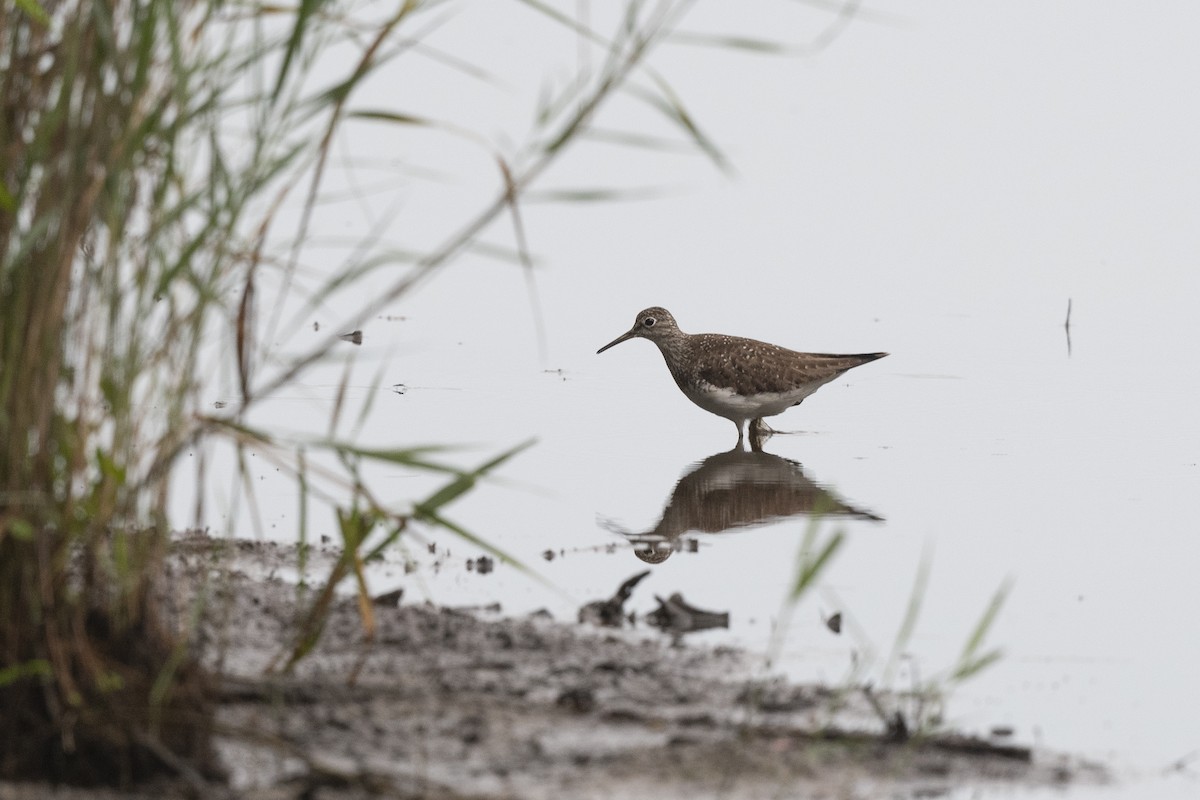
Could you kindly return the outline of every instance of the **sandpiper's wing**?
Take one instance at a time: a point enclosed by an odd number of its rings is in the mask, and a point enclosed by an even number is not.
[[[888,353],[845,354],[802,353],[752,339],[714,334],[700,334],[692,337],[695,378],[713,386],[728,389],[745,396],[768,393],[786,393],[808,385],[814,390],[850,369],[886,356]]]

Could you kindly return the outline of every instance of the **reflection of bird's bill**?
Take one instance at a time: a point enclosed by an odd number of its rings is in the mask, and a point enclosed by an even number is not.
[[[637,536],[634,532],[619,525],[616,521],[609,518],[597,514],[596,521],[597,525],[605,530],[623,536],[628,537]]]

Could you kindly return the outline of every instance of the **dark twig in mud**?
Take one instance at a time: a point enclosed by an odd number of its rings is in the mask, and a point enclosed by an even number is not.
[[[700,609],[687,603],[680,593],[674,593],[664,601],[661,597],[655,597],[660,607],[646,616],[647,623],[673,635],[677,639],[683,634],[713,628],[729,628],[729,612],[717,612]]]
[[[160,742],[157,738],[137,730],[133,735],[139,744],[151,753],[169,769],[185,782],[189,795],[197,800],[220,796],[220,786],[205,779],[193,766],[189,761],[175,754],[171,749]]]
[[[911,736],[908,724],[903,714],[897,709],[890,716],[886,711],[870,686],[862,686],[862,693],[885,726],[884,739],[889,742],[900,743],[908,741]]]
[[[623,582],[612,597],[606,600],[590,602],[581,607],[578,613],[578,618],[581,623],[588,623],[606,627],[621,627],[625,619],[624,604],[632,594],[633,590],[640,581],[650,574],[649,569],[635,575]]]
[[[234,785],[254,784],[242,797],[318,796],[338,800],[368,796],[458,798],[496,795],[538,799],[622,796],[686,800],[699,796],[774,796],[780,780],[789,780],[799,796],[827,796],[831,785],[866,780],[883,796],[900,784],[932,791],[1010,781],[1042,786],[1097,778],[1087,765],[1057,771],[1029,760],[1029,750],[1011,744],[915,729],[905,743],[884,735],[862,693],[752,679],[743,656],[725,648],[669,647],[666,642],[552,621],[541,614],[503,620],[413,602],[376,607],[376,636],[356,685],[344,681],[364,638],[356,597],[336,596],[329,606],[325,634],[293,673],[264,675],[260,667],[291,639],[289,625],[296,608],[294,588],[282,580],[251,580],[295,559],[286,548],[260,545],[223,568],[218,601],[206,606],[198,635],[204,642],[228,637],[228,652],[213,690],[219,709],[214,731]],[[195,594],[212,585],[213,560],[195,557],[195,546],[177,555],[172,608],[191,609]],[[140,800],[177,800],[191,790],[177,777],[168,792]],[[879,708],[890,709],[908,697],[876,690]],[[256,556],[264,562],[249,570],[244,559]],[[617,592],[634,591],[632,576]]]
[[[882,741],[898,745],[903,744],[925,749],[970,756],[990,756],[1023,763],[1031,763],[1033,755],[1031,748],[1014,745],[999,745],[984,739],[956,734],[946,734],[926,737],[913,737],[905,741],[898,741],[884,737]],[[814,731],[757,726],[753,733],[768,738],[792,738],[806,740],[845,743],[878,744],[882,740],[879,736],[859,731],[845,730],[832,727]]]

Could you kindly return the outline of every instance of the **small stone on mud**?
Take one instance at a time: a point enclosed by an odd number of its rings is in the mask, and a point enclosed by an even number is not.
[[[577,713],[588,713],[595,709],[596,703],[594,694],[589,687],[575,687],[561,691],[556,700],[556,705]]]
[[[372,598],[372,602],[377,605],[388,607],[394,607],[398,606],[403,596],[404,592],[403,587],[389,592],[384,593]]]
[[[1103,781],[1103,771],[1088,765],[1030,761],[1028,751],[1004,742],[971,739],[940,730],[891,746],[862,694],[829,687],[791,685],[783,678],[755,679],[750,656],[724,648],[669,648],[660,640],[557,623],[546,610],[518,619],[482,619],[477,607],[448,608],[413,601],[374,616],[374,640],[368,649],[358,597],[337,595],[329,604],[319,639],[289,678],[262,674],[273,658],[295,645],[296,586],[247,576],[295,572],[296,547],[208,540],[202,536],[177,539],[171,561],[175,571],[164,592],[168,620],[184,620],[214,586],[221,602],[205,603],[198,635],[220,645],[205,652],[205,663],[225,688],[218,717],[224,732],[218,743],[233,781],[267,787],[278,797],[290,796],[286,772],[264,768],[263,741],[287,742],[276,755],[268,744],[266,757],[343,765],[352,785],[340,789],[320,785],[321,798],[359,800],[361,786],[414,774],[453,777],[453,792],[432,779],[416,786],[411,796],[556,798],[645,797],[691,800],[724,786],[729,797],[777,797],[783,785],[790,796],[840,796],[842,788],[868,782],[875,796],[913,796],[933,783],[966,794],[999,786],[1049,786],[1061,780]],[[138,794],[136,800],[177,800],[197,794],[180,780],[166,792]],[[705,615],[673,597],[677,613]],[[130,795],[103,794],[89,800],[128,800]],[[214,576],[211,555],[227,559]],[[891,707],[898,699],[883,692],[877,700]],[[634,590],[631,579],[616,594]]]
[[[481,715],[473,715],[463,718],[460,724],[460,738],[463,743],[469,745],[481,743],[486,738],[487,730],[487,720]]]
[[[494,569],[494,560],[487,556],[482,556],[476,559],[468,559],[466,563],[466,567],[468,571],[474,571],[481,575],[491,573]]]

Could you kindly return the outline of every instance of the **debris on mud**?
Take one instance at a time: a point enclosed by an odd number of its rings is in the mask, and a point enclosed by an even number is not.
[[[729,613],[709,611],[697,608],[687,603],[680,593],[674,593],[666,601],[656,595],[655,599],[659,604],[658,608],[646,615],[647,623],[675,637],[679,637],[686,633],[716,628],[729,628]]]
[[[606,600],[590,602],[581,607],[578,613],[579,622],[605,627],[622,627],[626,621],[633,622],[634,618],[632,611],[627,615],[624,609],[624,604],[631,596],[634,589],[639,582],[651,573],[648,569],[633,576],[622,583],[612,597]]]
[[[190,535],[182,540],[170,562],[168,602],[183,627],[196,611],[202,621],[189,633],[221,685],[218,750],[230,775],[231,787],[200,787],[200,796],[258,798],[571,798],[728,796],[742,798],[830,796],[928,797],[957,787],[995,784],[1047,786],[1104,779],[1098,768],[1033,753],[1014,744],[953,735],[911,736],[902,743],[892,740],[861,694],[756,677],[744,656],[731,650],[681,647],[623,632],[555,622],[542,613],[519,619],[483,619],[473,613],[412,603],[397,605],[401,595],[375,599],[373,640],[365,641],[359,608],[353,596],[333,603],[319,643],[288,675],[266,671],[291,641],[306,598],[302,588],[276,577],[295,562],[295,548],[267,543],[221,543]],[[52,796],[69,800],[127,797],[160,800],[197,796],[197,787],[181,776],[179,782],[131,792],[70,790]],[[49,788],[0,784],[0,799],[49,796]],[[621,586],[627,597],[640,575]]]

